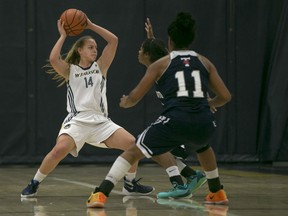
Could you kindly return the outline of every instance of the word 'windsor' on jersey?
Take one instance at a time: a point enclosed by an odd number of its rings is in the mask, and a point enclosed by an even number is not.
[[[67,84],[67,111],[70,113],[75,113],[79,112],[92,111],[104,116],[107,117],[108,113],[106,93],[106,80],[103,76],[97,63],[95,62],[88,68],[83,68],[77,65],[70,64],[70,69],[69,80]]]
[[[159,80],[156,83],[156,93],[161,102],[164,107],[164,112],[172,108],[177,107],[179,108],[184,107],[191,107],[191,111],[197,112],[208,106],[207,96],[209,73],[205,67],[199,59],[197,55],[194,51],[174,51],[170,53],[170,63]]]

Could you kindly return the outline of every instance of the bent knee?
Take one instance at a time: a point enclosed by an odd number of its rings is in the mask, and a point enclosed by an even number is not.
[[[136,144],[136,140],[134,136],[130,136],[128,139],[128,142],[131,146],[132,144],[135,145]]]

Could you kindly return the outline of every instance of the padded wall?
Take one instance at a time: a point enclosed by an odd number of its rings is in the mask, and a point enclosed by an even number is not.
[[[68,8],[77,8],[86,12],[90,19],[115,33],[119,38],[119,47],[114,61],[108,73],[107,93],[109,106],[109,113],[112,120],[119,124],[136,136],[156,118],[161,111],[161,107],[152,89],[138,105],[130,109],[120,109],[118,105],[121,95],[126,94],[136,85],[145,71],[144,66],[140,65],[137,58],[139,47],[146,36],[144,26],[146,16],[152,20],[155,36],[167,41],[166,28],[179,11],[191,12],[197,23],[197,36],[192,48],[212,61],[233,95],[232,101],[216,113],[218,128],[212,143],[220,162],[257,161],[288,161],[287,122],[288,109],[287,98],[288,74],[286,73],[287,63],[288,41],[286,28],[288,20],[287,1],[283,0],[274,1],[268,0],[158,0],[127,0],[123,1],[105,0],[60,0],[27,0],[23,1],[9,0],[1,0],[0,5],[0,18],[10,22],[3,22],[0,36],[1,100],[1,129],[0,164],[27,163],[39,163],[53,147],[61,124],[66,115],[66,87],[57,88],[57,84],[46,74],[43,68],[51,50],[59,35],[57,29],[56,22],[62,12]],[[99,149],[86,145],[77,159],[68,156],[62,163],[98,163],[112,162],[120,152],[116,150]],[[70,37],[64,44],[63,50],[65,54],[77,37]],[[101,52],[104,41],[92,32],[85,31],[85,34],[91,34],[97,41]]]

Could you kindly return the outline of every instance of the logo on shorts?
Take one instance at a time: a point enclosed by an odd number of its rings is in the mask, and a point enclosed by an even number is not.
[[[72,125],[68,124],[64,126],[64,130],[65,129],[71,128],[69,127]]]

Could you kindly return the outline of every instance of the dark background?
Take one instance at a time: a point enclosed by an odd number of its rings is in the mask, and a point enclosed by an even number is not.
[[[107,90],[110,116],[114,122],[119,124],[136,136],[159,115],[161,108],[153,90],[133,109],[120,109],[118,105],[121,95],[126,94],[135,86],[145,71],[144,66],[140,65],[137,58],[139,47],[146,36],[144,25],[147,16],[152,20],[155,36],[167,41],[166,28],[179,11],[191,12],[197,23],[197,36],[192,48],[197,52],[209,58],[216,66],[221,76],[233,95],[232,101],[216,113],[218,128],[212,143],[219,162],[275,162],[288,161],[288,70],[288,0],[178,0],[127,0],[123,1],[107,0],[21,0],[0,0],[1,33],[0,38],[0,66],[1,70],[0,105],[0,164],[16,164],[39,163],[54,145],[61,124],[66,114],[66,87],[58,87],[43,68],[54,44],[59,36],[56,23],[62,12],[69,8],[76,8],[84,11],[93,22],[110,30],[119,37],[119,46],[116,57],[109,71]],[[85,145],[77,159],[69,156],[62,163],[101,163],[113,161],[119,152],[115,150],[105,150]],[[68,37],[62,52],[66,53],[77,37]],[[97,40],[100,51],[103,46],[103,40],[88,30],[82,34],[90,34]]]

